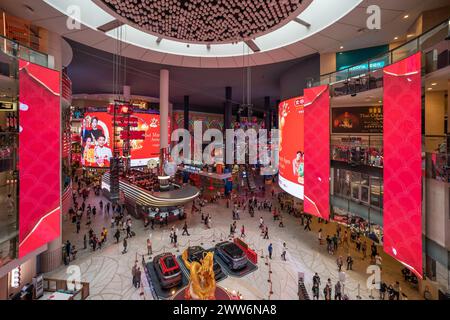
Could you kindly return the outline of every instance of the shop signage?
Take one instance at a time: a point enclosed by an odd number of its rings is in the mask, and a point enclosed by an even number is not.
[[[380,106],[374,106],[372,107],[359,107],[337,108],[332,109],[332,133],[383,133],[383,108]]]

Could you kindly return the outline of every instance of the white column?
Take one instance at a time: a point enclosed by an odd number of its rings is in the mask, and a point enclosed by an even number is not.
[[[160,150],[167,149],[169,145],[168,142],[168,127],[169,105],[169,71],[163,68],[160,72]]]

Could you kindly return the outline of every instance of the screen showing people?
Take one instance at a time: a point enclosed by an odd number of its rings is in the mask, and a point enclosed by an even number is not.
[[[113,116],[105,111],[86,112],[81,130],[82,144],[82,165],[85,167],[98,167],[102,168],[110,166],[110,160],[113,156]],[[130,140],[131,156],[131,166],[145,166],[150,159],[158,159],[160,146],[160,131],[159,114],[139,112],[134,112],[132,117],[137,119],[137,126],[132,128],[133,131],[141,131],[145,132],[144,139],[138,140]],[[124,140],[118,139],[116,141],[117,150],[121,156],[124,144]],[[119,137],[123,128],[118,126],[116,130],[116,136]]]
[[[82,165],[88,167],[109,167],[112,156],[112,151],[111,146],[112,142],[110,138],[111,137],[112,117],[106,113],[99,113],[97,114],[87,114],[83,121],[83,125],[81,134],[83,143],[82,152]]]
[[[304,162],[305,158],[304,149],[304,106],[303,98],[300,97],[282,102],[279,106],[279,115],[280,119],[279,124],[280,133],[279,148],[279,183],[281,188],[292,195],[303,200],[304,194]],[[294,140],[292,137],[296,137]]]

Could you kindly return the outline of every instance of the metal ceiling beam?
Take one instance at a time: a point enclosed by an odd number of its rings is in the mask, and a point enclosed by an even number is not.
[[[253,40],[246,40],[245,43],[253,52],[260,52],[261,50],[256,44]]]
[[[122,26],[124,23],[116,19],[103,25],[98,27],[97,29],[105,33],[115,29]]]
[[[294,18],[294,20],[292,21],[294,21],[306,27],[306,28],[310,28],[311,26],[311,24],[297,17],[298,18]]]

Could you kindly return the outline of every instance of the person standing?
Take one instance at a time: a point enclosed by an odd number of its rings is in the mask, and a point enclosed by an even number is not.
[[[72,246],[69,240],[67,240],[65,245],[65,249],[68,261],[70,262],[70,258]]]
[[[178,237],[176,232],[174,232],[173,236],[174,246],[176,249],[177,245],[177,237]]]
[[[339,256],[336,261],[337,267],[338,267],[338,271],[341,272],[342,267],[343,263],[343,259],[342,256]]]
[[[137,264],[137,263],[136,261],[132,268],[132,284],[135,288],[136,286],[136,279],[137,267],[138,269]]]
[[[365,260],[366,256],[367,248],[367,244],[365,240],[361,245],[362,256],[362,260]]]
[[[319,229],[318,234],[319,245],[322,245],[322,229]]]
[[[381,282],[380,285],[379,294],[380,292],[380,300],[385,300],[385,295],[387,290],[387,286],[385,282]]]
[[[120,232],[119,228],[117,228],[115,233],[114,236],[116,240],[116,244],[118,244],[120,240]]]
[[[340,300],[342,299],[341,288],[341,284],[339,280],[335,285],[335,300]]]
[[[286,243],[284,241],[283,245],[281,257],[283,261],[286,261],[287,247]]]
[[[318,285],[315,283],[314,282],[312,290],[313,294],[313,300],[319,300],[319,294],[320,290]]]
[[[375,258],[375,262],[377,266],[378,266],[381,271],[382,267],[382,259],[380,255],[376,254]]]
[[[136,271],[135,278],[135,288],[140,288],[141,282],[141,271],[139,266]]]
[[[347,264],[347,270],[352,270],[353,260],[353,259],[350,255],[349,253],[346,260]]]
[[[321,281],[320,282],[320,277],[317,272],[316,272],[314,276],[313,277],[313,284],[317,285],[318,289],[320,287]]]
[[[76,233],[79,234],[81,228],[81,224],[80,219],[77,218],[76,223]]]
[[[269,259],[272,259],[273,247],[272,243],[270,243],[268,247]]]
[[[86,249],[87,249],[87,234],[84,234],[83,241],[83,248]]]
[[[241,238],[245,238],[246,237],[245,232],[245,227],[246,226],[242,225],[241,230]]]
[[[122,254],[128,253],[127,252],[127,241],[126,239],[128,238],[124,238],[123,243],[123,249]]]
[[[148,238],[147,241],[147,251],[149,256],[152,255],[152,243],[150,238]]]

